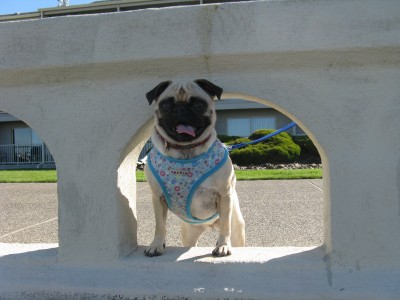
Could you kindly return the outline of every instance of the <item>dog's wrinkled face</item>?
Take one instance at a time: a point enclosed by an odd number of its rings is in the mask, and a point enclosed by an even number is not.
[[[165,134],[174,141],[183,143],[193,141],[208,133],[214,126],[216,117],[213,99],[216,96],[219,100],[223,90],[205,79],[200,79],[193,82],[178,83],[169,81],[161,83],[146,95],[150,105],[153,101],[157,101],[155,109],[157,122],[156,126],[160,128],[160,134],[164,136]]]

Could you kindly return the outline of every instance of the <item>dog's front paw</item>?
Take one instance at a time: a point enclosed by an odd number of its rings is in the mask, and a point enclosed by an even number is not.
[[[150,245],[150,247],[145,250],[144,253],[147,257],[151,257],[158,256],[162,255],[165,249],[165,243],[160,246],[161,245]]]
[[[231,255],[231,245],[229,244],[224,244],[219,246],[217,243],[217,247],[212,251],[212,255],[218,257],[228,256]]]

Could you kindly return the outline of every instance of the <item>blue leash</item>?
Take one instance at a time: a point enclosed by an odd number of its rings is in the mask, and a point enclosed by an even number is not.
[[[293,122],[289,124],[267,135],[256,140],[249,142],[244,142],[239,144],[233,145],[225,145],[225,147],[229,150],[227,151],[231,151],[238,148],[244,147],[248,145],[255,144],[270,138],[281,133],[282,132],[286,131],[291,128],[297,125],[295,122]]]

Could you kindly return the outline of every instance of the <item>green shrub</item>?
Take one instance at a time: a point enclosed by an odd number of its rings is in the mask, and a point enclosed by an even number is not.
[[[303,154],[307,154],[319,156],[319,155],[318,151],[316,147],[308,136],[295,136],[297,137],[293,137],[293,141],[298,145],[300,146],[302,155]]]
[[[278,144],[293,143],[292,137],[287,133],[283,132],[270,138],[262,142],[265,143],[274,143]],[[274,132],[275,132],[275,130],[269,129],[261,129],[253,132],[249,137],[249,139],[254,140],[256,140]]]
[[[234,163],[240,165],[254,165],[268,163],[288,163],[296,161],[300,155],[300,146],[294,143],[290,135],[284,132],[265,141],[234,150],[230,152],[230,156],[233,162]],[[249,136],[249,140],[256,140],[276,130],[270,130],[264,129],[262,130],[257,130]],[[248,139],[241,138],[241,139],[236,140],[231,144],[236,144],[239,142],[248,141]]]
[[[227,145],[235,145],[237,144],[250,142],[252,141],[251,139],[242,137],[242,138],[239,137],[238,139],[236,136],[236,139],[226,142]]]
[[[239,138],[241,137],[237,136],[234,136],[222,135],[218,135],[218,139],[223,143],[227,143],[226,144],[230,143]]]

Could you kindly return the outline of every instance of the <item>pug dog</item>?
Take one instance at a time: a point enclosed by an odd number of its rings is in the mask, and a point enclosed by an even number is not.
[[[204,232],[211,229],[219,229],[219,237],[212,255],[220,257],[230,255],[233,247],[242,247],[245,243],[245,223],[240,210],[238,197],[235,189],[236,177],[227,150],[217,138],[215,129],[216,117],[214,98],[220,99],[223,89],[204,79],[199,79],[194,81],[184,82],[176,82],[168,81],[162,82],[146,94],[149,104],[155,103],[154,128],[151,138],[154,146],[148,155],[145,172],[151,191],[156,223],[154,239],[150,246],[144,251],[145,255],[150,257],[162,255],[165,249],[167,211],[170,210],[181,219],[181,235],[183,247],[196,247],[199,239]]]

